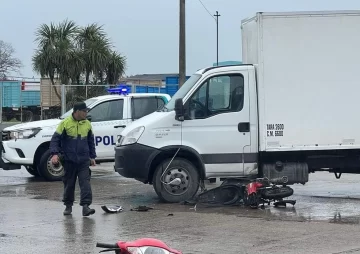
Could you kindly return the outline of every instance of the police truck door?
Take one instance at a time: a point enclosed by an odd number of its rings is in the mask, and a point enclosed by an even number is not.
[[[125,109],[126,105],[123,98],[121,98],[103,102],[99,104],[90,110],[88,114],[91,116],[91,121],[95,138],[95,145],[97,157],[103,159],[110,159],[114,157],[114,147],[116,143],[116,139],[118,134],[122,131],[126,125],[128,121],[126,116]]]

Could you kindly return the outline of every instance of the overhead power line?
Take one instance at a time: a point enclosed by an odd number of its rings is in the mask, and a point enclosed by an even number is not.
[[[199,0],[199,1],[204,8],[212,18],[216,21],[216,19],[210,12],[206,7],[201,0]]]
[[[215,15],[212,15],[208,9],[206,7],[201,0],[199,0],[199,1],[203,7],[214,20],[215,20],[216,24],[216,62],[218,67],[219,61],[219,48],[218,50],[219,46],[218,46],[219,44],[219,36],[218,29],[219,31],[218,21],[220,16],[221,16],[217,10]]]

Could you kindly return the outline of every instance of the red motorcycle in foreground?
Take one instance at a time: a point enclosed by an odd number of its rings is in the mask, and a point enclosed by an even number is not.
[[[117,254],[182,254],[180,251],[172,249],[163,242],[159,240],[151,238],[143,238],[128,242],[123,241],[119,241],[115,244],[99,243],[98,242],[95,247],[104,248],[106,249],[101,251],[98,253],[104,252],[108,252],[113,251]]]
[[[266,202],[269,206],[271,202],[274,202],[274,206],[286,206],[286,204],[290,204],[295,205],[296,201],[294,200],[284,200],[282,199],[293,195],[293,189],[290,187],[285,185],[289,179],[285,175],[284,177],[271,179],[265,178],[258,178],[252,181],[245,186],[244,193],[244,203],[252,208],[257,208],[260,204],[264,205]],[[276,186],[281,185],[283,186]]]

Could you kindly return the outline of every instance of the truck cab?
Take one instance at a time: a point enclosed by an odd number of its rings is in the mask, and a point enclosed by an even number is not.
[[[85,102],[89,109],[88,118],[92,124],[94,135],[97,156],[96,160],[98,163],[114,161],[114,147],[123,129],[132,122],[142,117],[151,113],[166,104],[170,99],[170,95],[159,93],[129,93],[131,94],[113,95],[105,95],[87,99]],[[31,175],[37,176],[41,176],[49,181],[60,180],[64,172],[62,165],[56,166],[49,162],[51,158],[49,148],[50,140],[58,125],[61,121],[72,114],[72,108],[59,118],[25,123],[14,125],[6,128],[2,131],[0,167],[6,170],[20,169],[23,165]]]
[[[122,137],[115,149],[115,170],[124,177],[134,178],[144,183],[152,183],[160,199],[169,202],[177,202],[189,199],[198,191],[200,179],[223,177],[238,177],[258,174],[257,159],[258,146],[257,141],[257,108],[255,78],[255,67],[251,65],[240,65],[238,66],[214,67],[199,70],[186,81],[168,103],[162,109],[150,114],[126,127],[122,133]],[[181,185],[167,184],[177,178],[181,180]]]

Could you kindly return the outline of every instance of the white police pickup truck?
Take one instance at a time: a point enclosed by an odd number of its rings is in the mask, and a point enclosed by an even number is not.
[[[114,148],[117,140],[120,136],[121,132],[129,123],[153,112],[167,103],[170,99],[169,94],[155,93],[129,93],[131,94],[111,95],[106,95],[87,99],[85,102],[89,109],[88,118],[92,124],[94,135],[97,157],[96,159],[97,163],[114,161]],[[66,117],[72,113],[72,109],[57,119],[53,119],[30,122],[14,125],[6,128],[2,131],[0,168],[7,170],[11,170],[20,169],[23,165],[31,175],[37,176],[41,176],[49,181],[53,181],[60,180],[63,174],[63,169],[61,165],[56,167],[50,161],[50,157],[49,146],[51,138],[56,129],[57,125]]]

